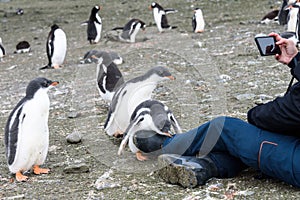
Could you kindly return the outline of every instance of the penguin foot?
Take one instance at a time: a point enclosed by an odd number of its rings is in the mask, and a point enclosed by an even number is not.
[[[55,69],[59,69],[61,67],[58,65],[54,65],[53,68]]]
[[[41,168],[37,165],[35,165],[34,164],[33,169],[34,174],[38,174],[37,175],[41,174],[45,174],[49,173],[50,169],[45,168]]]
[[[118,130],[112,135],[116,138],[120,138],[123,137],[123,132],[119,130]]]
[[[142,155],[142,153],[143,152],[140,151],[136,152],[136,158],[140,161],[144,161],[148,159],[146,156]]]
[[[23,175],[21,171],[17,172],[15,176],[17,181],[22,182],[27,181],[28,177],[28,176]]]
[[[173,137],[172,136],[171,134],[167,132],[163,132],[163,135],[165,135],[169,137]]]

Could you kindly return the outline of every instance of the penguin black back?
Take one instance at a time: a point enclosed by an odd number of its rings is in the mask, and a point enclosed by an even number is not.
[[[55,35],[54,34],[55,30],[59,29],[59,26],[55,24],[54,23],[51,27],[51,29],[48,35],[46,46],[48,61],[48,66],[51,67],[51,57],[53,56],[54,40]]]
[[[87,34],[88,38],[87,38],[91,45],[95,39],[96,38],[98,33],[97,34],[97,29],[95,23],[100,24],[101,24],[101,21],[98,20],[97,15],[98,11],[100,11],[101,7],[99,6],[94,6],[91,11],[91,12],[88,22]]]

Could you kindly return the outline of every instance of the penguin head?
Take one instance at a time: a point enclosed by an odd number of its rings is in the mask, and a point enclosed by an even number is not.
[[[26,97],[32,98],[37,91],[41,89],[47,91],[51,88],[55,86],[60,83],[57,81],[52,81],[48,79],[41,77],[40,77],[33,79],[28,85],[26,91]]]
[[[98,60],[95,62],[98,64],[105,64],[103,65],[108,66],[112,64],[113,62],[113,61],[109,53],[105,51],[99,51],[98,50],[97,55],[91,57]]]
[[[149,7],[149,10],[153,10],[154,8],[158,8],[159,10],[163,10],[163,9],[158,3],[154,2],[153,1]]]
[[[100,11],[101,7],[98,5],[97,5],[93,7],[91,13],[93,14],[91,15],[95,15],[99,12],[97,11]]]
[[[59,29],[59,26],[57,24],[53,24],[51,27],[51,30],[54,31],[57,29]]]
[[[164,80],[165,79],[175,80],[175,77],[171,75],[170,71],[165,67],[159,66],[157,67],[155,67],[149,70],[147,73],[149,76],[153,75],[157,75],[159,77]]]

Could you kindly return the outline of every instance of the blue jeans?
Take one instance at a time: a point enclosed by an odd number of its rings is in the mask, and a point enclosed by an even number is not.
[[[218,168],[219,176],[224,178],[229,177],[233,177],[247,167],[251,167],[259,170],[266,175],[279,179],[295,186],[300,187],[300,139],[296,137],[273,133],[263,130],[244,121],[236,118],[226,117],[219,117],[185,133],[175,135],[175,136],[166,140],[163,145],[163,153],[169,153],[178,154],[186,156],[209,156],[214,162]]]

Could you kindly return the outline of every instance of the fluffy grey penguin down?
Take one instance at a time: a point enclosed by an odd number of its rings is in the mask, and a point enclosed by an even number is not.
[[[29,83],[26,89],[26,96],[22,99],[19,102],[10,114],[7,121],[5,129],[5,145],[6,155],[9,171],[15,174],[17,181],[25,181],[29,178],[22,173],[32,169],[35,174],[49,173],[49,169],[45,169],[38,167],[44,163],[48,152],[49,140],[48,118],[49,114],[50,101],[47,93],[49,89],[57,85],[58,81],[52,81],[45,78],[36,78]]]

